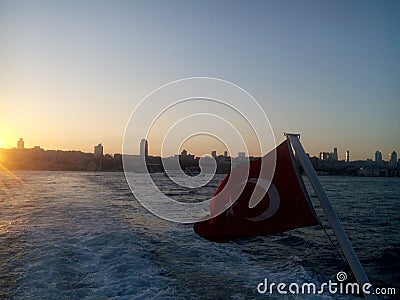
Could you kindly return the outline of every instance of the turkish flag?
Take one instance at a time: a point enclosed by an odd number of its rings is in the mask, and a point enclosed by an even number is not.
[[[314,210],[294,160],[290,144],[286,139],[275,149],[262,158],[245,165],[234,168],[225,178],[217,190],[210,204],[210,215],[194,224],[194,231],[202,237],[211,241],[223,242],[242,237],[268,235],[283,232],[297,228],[310,226],[319,224]],[[272,171],[275,165],[275,172]]]

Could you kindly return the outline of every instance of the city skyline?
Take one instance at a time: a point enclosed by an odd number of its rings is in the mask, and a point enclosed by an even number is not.
[[[316,157],[321,160],[348,161],[367,160],[391,162],[394,156],[397,163],[397,153],[396,149],[393,150],[385,157],[379,149],[374,152],[371,156],[363,159],[351,159],[351,154],[349,150],[344,150],[342,157],[339,153],[337,147],[332,147],[333,152],[329,152],[321,150],[317,153],[307,153],[312,157]],[[104,151],[104,147],[103,142],[93,146],[91,151],[85,151],[82,149],[49,149],[43,148],[39,145],[35,145],[31,147],[25,147],[25,141],[23,138],[19,138],[16,142],[16,147],[12,147],[8,148],[0,147],[0,149],[41,149],[55,151],[80,151],[86,153],[93,153],[96,158],[106,155],[120,155],[122,152],[112,152]],[[200,157],[206,155],[212,157],[224,156],[227,157],[235,157],[235,158],[243,156],[248,157],[253,157],[244,151],[237,151],[236,156],[232,156],[226,149],[221,151],[211,149],[207,152],[199,155],[197,154],[189,148],[181,147],[178,152],[164,157],[170,157],[176,155],[192,155],[195,157]],[[145,139],[141,139],[138,145],[138,150],[135,152],[127,154],[128,155],[162,157],[159,155],[151,155],[149,151],[149,141]]]
[[[170,170],[174,172],[180,170],[191,176],[196,176],[202,170],[208,174],[227,174],[230,170],[250,161],[251,162],[261,158],[256,156],[249,156],[243,151],[238,152],[236,157],[224,150],[223,154],[213,150],[199,157],[192,154],[185,149],[170,156],[153,156],[148,153],[149,145],[146,139],[141,139],[139,144],[140,154],[104,154],[104,148],[102,143],[95,145],[91,154],[80,151],[47,150],[40,147],[24,148],[24,141],[21,137],[17,142],[17,147],[10,149],[0,149],[0,167],[4,170],[32,170],[55,171],[101,171],[142,173],[147,171],[151,173],[164,173]],[[356,160],[350,160],[350,153],[346,150],[345,160],[339,158],[336,146],[332,152],[320,152],[318,156],[308,156],[314,169],[321,175],[365,176],[370,177],[400,177],[400,161],[395,150],[391,153],[388,161],[382,159],[382,153],[377,150],[374,155],[376,159]],[[146,161],[146,167],[142,164]]]
[[[254,96],[269,118],[277,143],[284,139],[283,132],[300,132],[304,147],[312,155],[337,147],[342,158],[349,149],[351,160],[370,158],[378,148],[385,156],[400,147],[400,100],[400,56],[400,20],[400,2],[346,1],[317,3],[309,1],[295,2],[268,1],[242,2],[206,1],[200,2],[182,1],[155,2],[133,1],[112,3],[92,1],[78,3],[46,1],[37,2],[0,1],[0,39],[2,46],[0,53],[0,148],[12,148],[20,137],[26,137],[26,147],[40,145],[46,149],[79,149],[88,153],[101,140],[109,153],[121,153],[125,128],[133,110],[146,95],[164,84],[178,79],[195,76],[207,76],[225,79],[244,88]],[[156,150],[162,143],[162,137],[155,136],[148,140],[154,146],[149,151],[149,155],[160,155]],[[208,152],[206,143],[196,142],[191,151],[196,154]],[[258,152],[251,144],[249,152]]]

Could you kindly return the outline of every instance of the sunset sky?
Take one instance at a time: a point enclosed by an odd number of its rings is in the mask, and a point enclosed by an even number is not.
[[[4,1],[0,1],[0,147],[15,147],[18,139],[23,136],[26,148],[38,145],[46,149],[72,149],[92,152],[94,144],[103,143],[105,153],[121,152],[124,130],[134,108],[148,93],[166,83],[186,77],[203,76],[220,78],[241,86],[255,97],[267,114],[278,142],[282,140],[284,131],[301,132],[304,148],[312,155],[338,147],[340,159],[344,159],[345,150],[350,150],[351,160],[372,157],[376,150],[381,150],[386,160],[389,152],[400,151],[400,1],[394,1]],[[187,144],[189,152],[199,155],[210,151],[219,144],[206,143],[200,139]],[[149,140],[149,153],[159,155],[152,145],[159,144],[160,140]]]

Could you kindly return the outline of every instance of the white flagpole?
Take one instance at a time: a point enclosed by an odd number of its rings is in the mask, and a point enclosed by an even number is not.
[[[309,179],[312,186],[327,217],[329,223],[349,264],[354,275],[364,295],[365,299],[378,299],[372,294],[374,291],[369,283],[369,279],[362,266],[357,255],[354,250],[348,237],[339,220],[337,215],[332,206],[318,178],[316,173],[299,140],[300,136],[299,134],[294,134],[284,133],[289,140],[294,149],[299,160],[305,172]],[[363,284],[369,284],[369,290],[371,294],[364,293],[363,288]]]

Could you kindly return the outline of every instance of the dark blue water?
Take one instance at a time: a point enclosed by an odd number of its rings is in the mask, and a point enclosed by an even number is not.
[[[309,282],[320,283],[335,279],[336,273],[340,271],[351,273],[329,240],[324,230],[319,227],[301,229],[274,236],[253,238],[222,244],[211,243],[195,235],[191,225],[177,224],[162,220],[148,212],[134,199],[122,173],[25,172],[0,173],[0,298],[23,299],[269,299],[281,299],[280,295],[261,295],[257,293],[257,284],[267,277],[270,282]],[[396,287],[399,294],[400,246],[400,178],[321,177],[321,180],[374,286],[379,287]],[[171,186],[166,177],[159,174],[154,179],[162,189],[182,201],[206,199],[213,194],[222,176],[218,178],[207,187],[190,192]],[[355,299],[351,296],[334,296],[326,294],[323,299]],[[286,299],[309,299],[306,295],[287,296]]]

